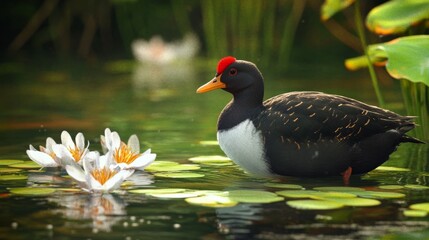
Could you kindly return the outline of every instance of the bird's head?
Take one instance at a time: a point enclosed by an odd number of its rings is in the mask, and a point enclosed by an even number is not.
[[[233,57],[229,56],[221,59],[218,64],[216,74],[214,78],[208,82],[197,89],[197,93],[202,93],[217,89],[222,89],[229,92],[233,94],[240,92],[243,90],[253,86],[258,88],[263,91],[263,86],[262,82],[263,80],[262,75],[256,66],[256,65],[248,61],[238,60]]]

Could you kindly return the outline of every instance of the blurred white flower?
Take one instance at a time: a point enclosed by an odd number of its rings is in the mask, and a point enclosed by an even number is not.
[[[112,132],[107,128],[105,131],[105,135],[101,137],[102,146],[105,151],[109,151],[113,154],[113,159],[117,164],[117,165],[123,169],[136,169],[143,170],[147,166],[151,164],[156,158],[156,154],[151,153],[151,149],[146,150],[144,153],[140,153],[140,143],[138,138],[135,134],[129,137],[127,144],[121,141],[119,134],[116,132]]]
[[[48,137],[46,140],[46,147],[40,146],[39,148],[40,150],[35,149],[32,145],[28,145],[30,149],[26,151],[26,152],[30,159],[38,164],[43,167],[57,167],[61,166],[60,162],[53,150],[53,146],[57,144],[56,143],[52,138]]]
[[[82,167],[76,164],[66,165],[65,168],[68,174],[73,178],[80,183],[81,187],[86,191],[93,192],[107,192],[112,191],[120,187],[121,183],[131,175],[135,171],[128,169],[122,169],[114,164],[111,153],[106,155],[96,157],[98,158],[92,159],[86,157],[82,160],[83,170]]]

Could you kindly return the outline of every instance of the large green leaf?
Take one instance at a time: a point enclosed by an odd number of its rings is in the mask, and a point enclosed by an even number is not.
[[[330,18],[335,14],[340,11],[346,8],[354,2],[356,1],[354,0],[325,0],[321,8],[321,19],[324,21],[328,20]]]
[[[407,30],[411,26],[415,25],[420,22],[429,19],[429,0],[392,0],[378,6],[372,9],[368,14],[366,23],[368,28],[372,31],[378,34],[390,34],[401,33]]]
[[[385,65],[388,72],[391,76],[397,79],[405,79],[414,82],[420,82],[429,87],[429,35],[417,35],[415,36],[401,37],[386,43],[371,45],[368,47],[368,51],[372,64]],[[368,65],[362,56],[355,58],[346,60],[346,68],[353,70]]]

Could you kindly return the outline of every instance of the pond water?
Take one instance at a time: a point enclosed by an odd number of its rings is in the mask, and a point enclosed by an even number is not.
[[[239,203],[232,207],[208,207],[189,204],[182,198],[168,198],[129,192],[133,189],[150,189],[181,188],[199,190],[231,191],[236,189],[259,190],[273,192],[285,190],[269,184],[277,180],[250,177],[234,164],[198,164],[200,169],[188,171],[205,175],[198,178],[167,178],[153,172],[138,172],[115,193],[101,195],[87,193],[80,190],[64,171],[38,168],[25,169],[0,165],[0,175],[24,175],[25,180],[0,180],[0,238],[9,239],[209,239],[307,239],[315,237],[323,239],[404,239],[429,237],[429,217],[411,217],[404,214],[411,204],[429,201],[427,156],[428,148],[423,145],[404,144],[391,157],[385,165],[397,168],[376,170],[364,176],[351,179],[350,186],[362,188],[366,191],[386,191],[403,194],[397,198],[376,197],[382,204],[369,207],[346,206],[332,210],[304,210],[293,208],[286,204],[289,198],[271,203]],[[25,152],[29,144],[44,145],[47,136],[59,141],[61,130],[66,130],[73,135],[82,131],[93,150],[100,150],[99,137],[107,127],[118,132],[124,138],[137,133],[143,149],[151,148],[157,155],[157,161],[172,161],[184,164],[192,163],[187,159],[198,156],[224,155],[218,146],[212,142],[216,137],[216,123],[218,115],[230,98],[230,94],[220,91],[199,95],[195,93],[196,88],[210,79],[215,71],[203,64],[187,63],[166,67],[142,66],[125,61],[86,67],[78,64],[40,63],[36,66],[28,64],[9,64],[7,70],[3,65],[0,93],[0,159],[14,159],[30,161]],[[345,95],[371,103],[375,101],[369,80],[359,74],[329,74],[330,68],[315,66],[314,70],[297,69],[289,76],[276,77],[266,74],[266,97],[293,90],[316,90]],[[341,179],[309,179],[287,178],[282,183],[298,185],[305,189],[343,185]],[[47,187],[57,189],[54,193],[32,196],[10,193],[16,187]],[[389,86],[385,92],[393,109],[401,111],[399,89]],[[394,185],[391,190],[382,187],[387,185]]]

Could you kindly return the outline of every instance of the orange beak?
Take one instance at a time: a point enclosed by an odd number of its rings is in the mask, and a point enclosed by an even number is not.
[[[198,93],[202,93],[210,91],[217,89],[224,88],[226,87],[226,84],[221,81],[221,78],[222,74],[219,75],[215,77],[211,80],[205,84],[198,88],[196,92]]]

